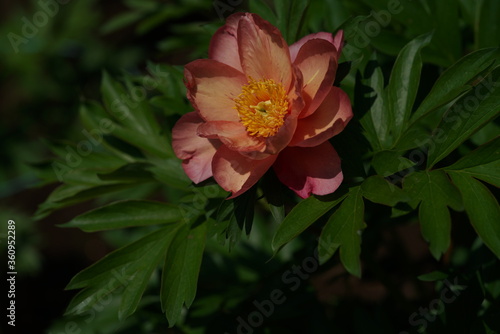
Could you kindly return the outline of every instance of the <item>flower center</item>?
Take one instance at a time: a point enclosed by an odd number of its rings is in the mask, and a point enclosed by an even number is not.
[[[275,135],[283,124],[285,115],[288,113],[288,103],[286,91],[280,83],[276,83],[271,79],[263,79],[259,81],[249,78],[249,82],[242,87],[242,93],[234,100],[235,104],[235,109],[238,111],[241,123],[245,126],[248,133],[253,136],[262,137],[267,137]]]

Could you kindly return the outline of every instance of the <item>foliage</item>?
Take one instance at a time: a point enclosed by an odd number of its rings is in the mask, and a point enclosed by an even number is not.
[[[361,319],[356,332],[366,333],[378,327],[381,333],[411,327],[424,333],[455,332],[493,333],[500,328],[496,316],[499,310],[500,209],[497,198],[500,184],[500,143],[498,117],[500,110],[500,53],[497,35],[500,20],[497,1],[400,1],[395,7],[382,0],[344,1],[249,1],[249,9],[276,25],[290,43],[311,32],[345,30],[346,43],[340,68],[348,69],[340,86],[350,94],[355,116],[344,132],[331,140],[342,158],[345,181],[337,193],[299,200],[269,172],[254,189],[235,199],[225,200],[228,194],[211,181],[194,186],[185,175],[171,148],[171,128],[179,117],[192,109],[185,97],[182,67],[149,62],[144,75],[124,73],[120,77],[103,72],[100,87],[102,101],[84,100],[78,110],[83,129],[75,140],[50,144],[55,158],[37,166],[45,183],[60,183],[34,215],[40,219],[59,209],[94,199],[99,206],[62,225],[93,232],[128,228],[135,232],[133,239],[75,276],[66,289],[79,289],[65,315],[88,333],[99,333],[99,327],[86,321],[87,314],[104,305],[109,306],[97,316],[104,332],[152,332],[161,326],[160,304],[170,326],[187,333],[235,331],[246,320],[246,326],[271,333],[350,331],[342,326],[343,308],[357,312],[347,317],[353,321]],[[383,234],[416,222],[440,272],[420,277],[422,281],[435,281],[436,292],[448,288],[456,297],[457,302],[440,301],[444,308],[432,318],[411,314],[419,307],[409,306],[409,322],[392,323],[386,318],[374,320],[345,300],[337,300],[334,315],[328,319],[320,304],[305,287],[309,274],[289,271],[299,258],[302,270],[312,263],[323,273],[341,263],[348,274],[365,278],[365,271],[380,278],[384,271],[374,253],[384,243]],[[206,7],[198,1],[180,1],[162,5],[154,1],[125,1],[130,10],[103,25],[102,32],[110,33],[134,24],[138,37],[165,21],[185,17]],[[211,34],[222,21],[214,20],[208,24],[176,23],[171,26],[177,35],[158,42],[158,49],[164,52],[185,48],[191,52],[188,60],[204,55]],[[472,241],[454,240],[454,234],[473,230],[463,221],[469,221],[475,233]],[[261,312],[262,322],[256,327],[248,316],[253,311]],[[104,319],[118,316],[122,321],[111,324]],[[460,314],[462,305],[467,305],[467,315]],[[311,254],[317,242],[317,257]],[[410,271],[414,277],[426,273]],[[53,330],[65,325],[62,319]]]

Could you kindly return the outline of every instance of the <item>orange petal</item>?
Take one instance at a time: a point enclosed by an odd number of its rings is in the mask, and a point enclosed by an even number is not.
[[[337,153],[328,141],[318,146],[309,148],[293,147],[288,147],[280,153],[273,167],[280,181],[290,188],[302,198],[308,198],[311,194],[324,195],[334,192],[340,185],[343,179],[343,175],[341,169],[341,162]]]
[[[187,96],[202,118],[208,121],[217,121],[221,120],[230,121],[239,121],[239,117],[237,112],[234,108],[234,100],[241,92],[242,86],[247,83],[246,77],[239,71],[227,65],[211,59],[202,59],[191,62],[185,66],[185,75],[187,91]]]
[[[238,28],[238,45],[241,63],[244,73],[248,76],[257,80],[266,79],[271,79],[282,84],[288,91],[292,78],[291,62],[288,47],[281,34],[278,29],[255,14],[247,14],[241,18]]]
[[[325,32],[321,32],[308,35],[304,37],[290,46],[289,48],[292,62],[294,62],[299,51],[302,46],[308,41],[312,39],[320,39],[325,40],[333,44],[337,51],[339,58],[341,53],[343,45],[343,41],[344,35],[342,30],[339,30],[335,36],[330,33]]]
[[[264,139],[250,136],[243,125],[239,122],[219,121],[214,121],[212,122],[208,122],[203,124],[198,127],[197,132],[199,136],[209,138],[218,138],[227,147],[232,150],[243,151],[247,152],[252,151],[257,151],[262,149],[264,145]]]
[[[197,135],[197,127],[204,122],[196,112],[191,112],[182,116],[172,129],[172,146],[177,157],[183,160],[182,166],[189,178],[196,183],[203,181],[212,176],[212,160],[217,148],[221,144],[218,140],[202,138]]]
[[[241,66],[238,49],[237,34],[237,29],[240,18],[245,14],[243,13],[234,13],[226,19],[226,24],[217,30],[211,40],[209,48],[209,58],[228,65],[240,71],[243,71]]]
[[[305,43],[299,51],[295,60],[294,65],[300,69],[303,77],[303,95],[306,105],[300,116],[301,118],[306,117],[313,113],[322,102],[329,91],[334,82],[337,66],[337,52],[334,46],[330,42],[320,39],[311,39]]]
[[[214,172],[214,177],[217,183],[225,190],[232,192],[231,199],[241,194],[252,187],[265,173],[272,165],[276,159],[276,156],[272,155],[262,160],[257,160],[251,159],[243,155],[224,146],[221,146],[217,151],[212,162],[212,168]]]
[[[351,104],[348,95],[338,87],[331,87],[329,92],[323,102],[313,114],[305,118],[299,119],[293,138],[289,145],[294,146],[309,147],[319,145],[342,131],[353,116]]]

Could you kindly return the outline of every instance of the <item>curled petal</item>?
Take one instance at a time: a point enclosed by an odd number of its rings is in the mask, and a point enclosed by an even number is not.
[[[333,39],[333,43],[337,50],[338,56],[339,57],[340,57],[344,44],[344,34],[343,30],[339,30],[336,34]]]
[[[227,147],[232,150],[249,152],[250,151],[255,151],[262,150],[265,144],[263,139],[249,135],[244,126],[240,122],[218,121],[203,123],[198,127],[197,132],[199,136],[207,138],[217,138]]]
[[[182,165],[185,172],[192,181],[196,183],[203,181],[212,176],[212,159],[216,151],[220,144],[218,140],[202,138],[197,135],[197,127],[204,122],[195,111],[190,113],[183,115],[173,128],[172,133],[172,146],[177,157],[183,160]]]
[[[272,165],[276,159],[276,155],[271,155],[264,159],[258,160],[251,159],[243,155],[224,146],[221,146],[217,151],[212,162],[212,168],[214,172],[214,177],[217,183],[224,189],[232,193],[231,199],[241,194],[253,186],[265,173]]]
[[[320,39],[325,40],[329,42],[336,48],[338,56],[340,56],[343,46],[344,40],[343,42],[344,35],[342,30],[339,30],[334,37],[331,33],[323,32],[316,33],[305,36],[301,39],[293,44],[289,48],[292,62],[294,62],[299,51],[304,44],[308,41],[314,39]]]
[[[278,29],[255,14],[247,14],[241,18],[238,27],[238,46],[241,63],[244,73],[249,77],[259,80],[264,78],[269,79],[273,79],[276,83],[282,83],[286,90],[290,85],[292,78],[291,62],[288,47],[281,34]]]
[[[187,95],[192,104],[200,114],[203,119],[209,121],[217,121],[221,120],[230,121],[239,121],[239,117],[237,112],[234,108],[234,100],[241,92],[242,86],[247,83],[247,80],[241,72],[227,65],[211,59],[202,59],[191,62],[185,66],[185,75],[187,91]]]
[[[225,25],[218,29],[211,40],[209,48],[209,58],[228,65],[242,72],[238,49],[237,34],[238,22],[245,13],[235,13],[228,17]]]
[[[306,198],[312,194],[321,195],[325,195],[334,192],[340,185],[343,179],[343,175],[341,169],[341,162],[337,153],[328,141],[318,146],[309,148],[293,147],[288,147],[280,153],[273,167],[280,181],[290,188],[302,198]]]
[[[303,77],[303,95],[306,105],[300,116],[301,118],[311,115],[319,106],[329,91],[334,82],[337,66],[337,52],[334,46],[330,43],[321,39],[311,39],[305,43],[299,51],[293,64],[300,69]]]
[[[351,104],[348,95],[338,87],[331,87],[327,96],[317,110],[310,116],[299,120],[294,136],[289,145],[307,147],[316,146],[324,142],[342,131],[353,116]]]

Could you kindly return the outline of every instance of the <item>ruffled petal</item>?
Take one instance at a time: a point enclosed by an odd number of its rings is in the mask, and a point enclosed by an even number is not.
[[[238,112],[234,109],[235,105],[234,100],[241,92],[242,86],[247,83],[246,77],[239,71],[227,65],[211,59],[202,59],[191,62],[185,66],[185,82],[187,89],[187,96],[202,118],[207,121],[217,121],[221,120],[230,121],[239,121]]]
[[[293,44],[289,47],[291,59],[293,63],[294,62],[299,51],[304,44],[308,41],[314,39],[320,39],[325,40],[333,44],[337,51],[339,58],[343,47],[343,42],[344,35],[342,30],[339,30],[334,37],[331,33],[323,32],[316,33],[305,36],[301,39]]]
[[[231,150],[225,146],[221,146],[217,151],[212,162],[212,168],[214,172],[214,177],[217,183],[224,189],[232,193],[231,199],[241,194],[253,186],[265,173],[272,165],[276,159],[276,156],[272,155],[262,160],[254,160],[240,154],[240,153]]]
[[[212,159],[217,149],[220,145],[220,141],[212,139],[202,138],[197,135],[197,127],[204,122],[196,112],[191,112],[182,116],[172,129],[172,146],[177,157],[183,160],[182,165],[185,172],[190,179],[196,183],[203,181],[212,176]]]
[[[323,102],[315,112],[310,116],[305,118],[299,119],[293,138],[289,145],[294,146],[310,147],[319,145],[342,131],[353,116],[351,104],[348,95],[338,87],[331,87],[329,92]]]
[[[337,52],[334,46],[330,42],[320,39],[311,39],[305,43],[299,51],[293,64],[300,69],[303,77],[303,95],[306,105],[299,118],[307,117],[312,114],[322,102],[329,91],[334,82],[337,66]]]
[[[302,198],[308,198],[311,194],[324,195],[334,192],[340,185],[343,179],[343,175],[341,169],[341,162],[337,153],[328,141],[318,146],[309,148],[293,147],[288,147],[280,153],[273,167],[280,181],[290,188]]]
[[[238,46],[241,63],[244,73],[248,76],[256,80],[267,79],[273,79],[275,82],[283,84],[286,90],[289,88],[292,78],[291,62],[288,47],[281,34],[278,29],[255,14],[247,14],[241,18],[238,27]]]
[[[211,40],[209,48],[209,58],[228,65],[240,71],[243,71],[241,66],[238,49],[237,34],[237,29],[239,21],[244,14],[245,13],[236,13],[229,16],[226,21],[226,24],[216,31]]]
[[[263,149],[265,142],[261,137],[250,136],[243,125],[239,122],[219,121],[215,121],[202,124],[198,127],[197,132],[199,136],[207,138],[218,138],[227,147],[232,150],[248,152],[251,151],[258,151]]]

